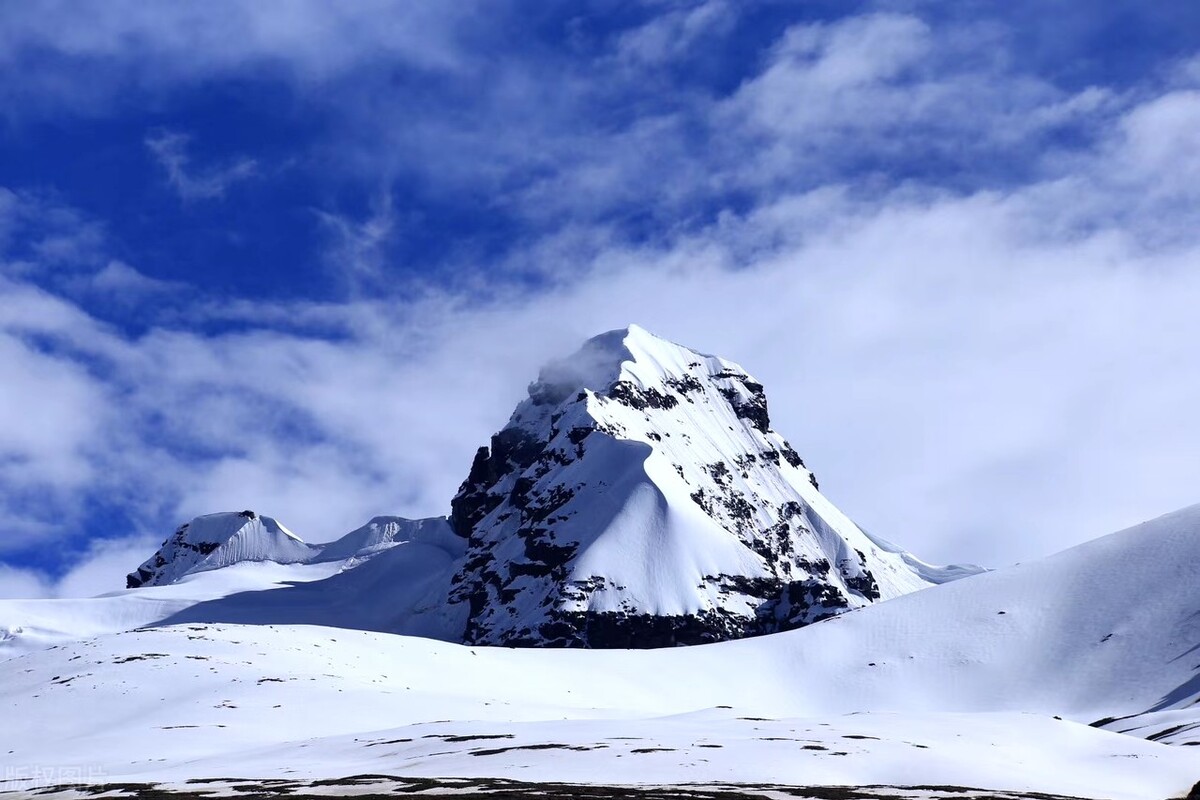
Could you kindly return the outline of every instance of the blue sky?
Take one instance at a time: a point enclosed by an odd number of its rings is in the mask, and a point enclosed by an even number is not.
[[[443,514],[476,446],[501,424],[541,362],[594,333],[631,322],[742,363],[766,384],[776,425],[807,458],[830,496],[863,525],[931,559],[1000,563],[1035,557],[1197,501],[1200,296],[1200,7],[1193,3],[971,2],[672,2],[250,3],[45,2],[0,4],[0,595],[80,594],[110,588],[179,522],[203,512],[250,507],[277,516],[311,541],[329,540],[376,514]]]

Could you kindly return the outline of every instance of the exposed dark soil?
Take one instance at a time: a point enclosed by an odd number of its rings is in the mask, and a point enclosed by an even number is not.
[[[673,786],[609,786],[526,782],[498,779],[437,779],[376,775],[356,775],[343,778],[315,780],[216,778],[189,780],[186,786],[173,788],[147,783],[123,783],[41,787],[19,791],[0,791],[0,800],[61,797],[114,798],[133,800],[210,800],[217,795],[249,800],[266,800],[283,797],[304,800],[352,795],[357,800],[381,800],[407,796],[444,795],[446,791],[493,800],[769,800],[763,792],[780,793],[802,800],[1088,800],[1058,795],[997,791],[949,786],[796,787],[762,784],[689,784]],[[363,792],[366,786],[376,790]],[[340,786],[348,792],[337,792]]]

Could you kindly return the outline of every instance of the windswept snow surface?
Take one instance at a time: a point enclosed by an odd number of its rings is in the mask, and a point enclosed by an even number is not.
[[[1200,513],[1199,505],[1033,563],[982,574],[858,610],[795,631],[699,647],[633,651],[547,650],[471,647],[419,638],[311,626],[183,625],[111,635],[23,655],[0,664],[0,751],[8,763],[103,769],[105,780],[182,782],[195,777],[328,777],[367,773],[618,783],[738,782],[801,785],[954,785],[1125,800],[1182,797],[1200,776],[1199,717],[1194,705],[1200,697]],[[1113,732],[1125,725],[1158,741]],[[1124,716],[1103,729],[1089,724]]]

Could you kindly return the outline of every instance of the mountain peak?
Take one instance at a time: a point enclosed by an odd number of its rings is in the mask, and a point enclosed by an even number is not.
[[[470,643],[628,646],[696,643],[796,627],[845,610],[927,586],[935,573],[914,568],[915,559],[877,544],[820,495],[815,479],[793,447],[771,428],[764,387],[737,364],[669,342],[634,325],[589,339],[575,354],[546,366],[508,422],[476,456],[469,475],[452,502],[452,525],[468,542],[467,562],[452,599],[471,608],[466,638]]]
[[[544,426],[550,412],[574,395],[591,394],[638,408],[672,406],[677,400],[676,394],[698,391],[706,380],[734,380],[741,386],[727,385],[723,387],[727,401],[743,409],[745,416],[765,432],[769,424],[763,387],[736,363],[697,351],[655,335],[640,326],[633,324],[589,338],[573,355],[550,362],[541,369],[537,380],[528,387],[529,399],[517,407],[507,428],[539,429]]]
[[[636,325],[630,325],[625,328],[612,330],[590,338],[572,355],[548,363],[540,370],[538,379],[529,387],[530,398],[540,405],[556,404],[578,390],[602,391],[620,379],[634,379],[651,383],[681,372],[686,364],[704,356],[687,348],[659,337]]]
[[[127,588],[172,583],[191,573],[221,568],[242,561],[273,561],[279,563],[296,563],[311,560],[315,550],[273,518],[248,510],[240,512],[223,512],[200,516],[182,525],[168,538],[154,555],[127,577]]]

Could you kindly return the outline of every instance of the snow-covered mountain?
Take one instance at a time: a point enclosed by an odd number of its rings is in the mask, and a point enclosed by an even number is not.
[[[824,497],[797,451],[771,427],[764,387],[735,363],[693,351],[632,326],[591,338],[575,355],[545,367],[507,424],[477,454],[468,477],[453,500],[451,523],[469,543],[463,572],[455,578],[454,601],[469,608],[465,641],[478,644],[639,647],[702,643],[791,629],[978,570],[932,568],[897,548],[871,539]]]
[[[771,428],[764,388],[736,364],[671,343],[635,326],[594,337],[570,357],[546,366],[508,422],[477,455],[447,518],[415,520],[383,516],[329,544],[306,544],[272,518],[249,511],[202,516],[184,525],[128,579],[129,587],[157,587],[243,563],[311,564],[336,563],[344,574],[313,581],[289,593],[213,595],[185,614],[176,609],[169,620],[301,622],[426,635],[467,643],[536,646],[648,647],[709,642],[792,629],[853,609],[977,572],[975,567],[933,567],[884,540],[869,537],[826,500],[795,449]],[[377,603],[358,608],[355,598],[377,593],[380,585],[389,585],[389,613],[379,613]]]

